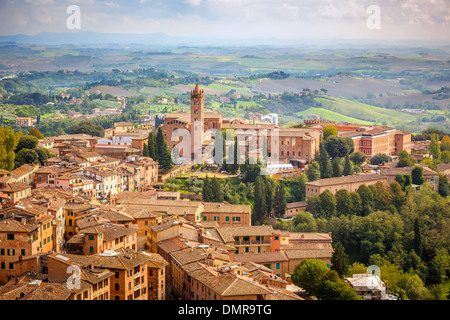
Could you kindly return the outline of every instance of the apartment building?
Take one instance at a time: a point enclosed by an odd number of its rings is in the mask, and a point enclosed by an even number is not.
[[[95,259],[90,256],[77,255],[64,253],[49,255],[47,259],[48,263],[48,281],[63,284],[70,289],[71,294],[68,300],[110,300],[110,289],[111,279],[114,273],[104,268],[97,268],[94,263]]]
[[[115,250],[123,248],[137,250],[137,228],[129,227],[111,223],[104,223],[97,226],[82,229],[69,240],[67,242],[69,252],[78,254],[87,255],[95,254],[104,252],[107,250]]]
[[[41,226],[38,224],[24,224],[13,219],[8,219],[0,221],[0,284],[6,284],[11,278],[15,276],[14,262],[18,261],[20,256],[33,255],[42,252],[42,240],[40,237]]]

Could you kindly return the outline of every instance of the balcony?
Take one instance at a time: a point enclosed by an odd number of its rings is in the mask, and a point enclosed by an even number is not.
[[[133,277],[135,279],[140,277],[140,272],[136,272]]]
[[[138,285],[137,283],[134,287],[134,291],[139,290],[140,290],[141,286],[140,282]]]

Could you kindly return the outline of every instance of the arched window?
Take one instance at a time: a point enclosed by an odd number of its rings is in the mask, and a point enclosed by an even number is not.
[[[115,290],[118,291],[119,291],[120,287],[120,286],[117,282],[115,285]]]

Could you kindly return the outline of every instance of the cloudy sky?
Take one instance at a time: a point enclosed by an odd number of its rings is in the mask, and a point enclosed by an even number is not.
[[[66,12],[69,5],[77,5],[81,12],[81,30],[108,33],[134,33],[138,34],[160,32],[175,36],[190,36],[194,35],[223,38],[249,38],[253,37],[287,39],[402,39],[433,40],[449,42],[450,36],[450,0],[261,0],[0,0],[0,35],[26,34],[31,35],[46,31],[55,32],[71,32],[66,25],[66,21],[70,15]],[[376,11],[367,10],[373,5],[378,6],[380,19],[376,21]],[[380,28],[369,29],[367,22],[369,18],[372,27],[378,21]]]

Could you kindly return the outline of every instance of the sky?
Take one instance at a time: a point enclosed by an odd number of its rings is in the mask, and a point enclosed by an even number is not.
[[[75,32],[79,30],[69,30],[66,23],[69,16],[67,9],[71,4],[80,7],[80,31],[92,31],[104,33],[132,33],[136,34],[159,33],[180,37],[191,36],[231,39],[259,38],[288,39],[343,39],[428,40],[450,43],[450,0],[258,0],[0,0],[0,35],[12,35],[19,34],[34,35],[41,32]]]

